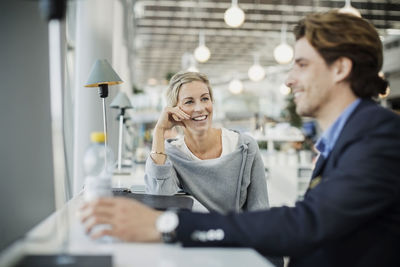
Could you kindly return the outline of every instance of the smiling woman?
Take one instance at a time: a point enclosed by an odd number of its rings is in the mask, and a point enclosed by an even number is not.
[[[224,213],[231,211],[257,210],[268,207],[267,187],[263,163],[259,152],[257,143],[249,136],[223,128],[213,128],[212,124],[213,106],[213,97],[212,90],[207,77],[203,74],[192,72],[180,72],[172,77],[166,93],[168,106],[164,109],[154,129],[152,151],[146,162],[146,173],[145,177],[147,193],[168,195],[172,195],[182,190],[192,195],[209,210]],[[174,139],[164,140],[165,133],[175,126],[182,126],[184,134]]]

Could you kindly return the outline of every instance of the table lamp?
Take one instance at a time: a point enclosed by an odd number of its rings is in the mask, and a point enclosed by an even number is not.
[[[122,157],[122,152],[123,132],[123,128],[124,120],[125,110],[133,108],[128,98],[124,92],[119,92],[110,105],[111,109],[112,108],[120,109],[119,120],[119,132],[118,153],[118,173],[121,173]]]
[[[93,66],[88,80],[85,87],[99,87],[99,94],[102,99],[103,113],[103,120],[104,132],[106,136],[105,143],[105,148],[107,148],[107,131],[106,114],[105,99],[108,95],[108,85],[114,85],[119,84],[123,82],[121,79],[113,69],[106,59],[97,60]],[[105,166],[108,164],[105,162]]]

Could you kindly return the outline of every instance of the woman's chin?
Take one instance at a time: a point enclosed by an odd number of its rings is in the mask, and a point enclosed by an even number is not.
[[[186,125],[186,128],[190,130],[192,132],[196,132],[200,133],[205,132],[211,127],[211,124],[206,123],[202,124],[197,123],[193,125]]]

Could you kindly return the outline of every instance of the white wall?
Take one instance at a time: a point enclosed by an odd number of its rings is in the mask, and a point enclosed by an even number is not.
[[[74,113],[74,124],[73,191],[75,195],[80,192],[83,186],[84,174],[82,165],[84,153],[90,142],[90,133],[94,131],[103,131],[102,101],[99,96],[97,88],[89,88],[83,87],[86,83],[93,65],[97,59],[107,59],[117,73],[124,82],[123,84],[114,86],[109,86],[109,95],[106,99],[106,104],[108,131],[108,137],[109,145],[117,156],[118,132],[118,124],[115,119],[119,111],[109,108],[109,106],[119,89],[129,93],[131,86],[130,71],[127,46],[123,29],[126,23],[125,19],[126,13],[122,4],[124,1],[112,0],[103,1],[93,0],[77,1],[75,48],[75,62]]]
[[[0,66],[0,126],[0,171],[0,251],[10,242],[23,235],[27,231],[42,220],[54,210],[51,134],[50,113],[49,68],[48,36],[47,23],[40,18],[37,1],[27,1],[16,0],[12,1],[0,1],[0,8],[1,12],[0,19],[0,56],[2,64]]]

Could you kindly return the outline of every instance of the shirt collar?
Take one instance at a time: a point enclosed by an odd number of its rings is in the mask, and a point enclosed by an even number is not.
[[[315,145],[316,148],[324,158],[327,158],[332,150],[345,124],[349,117],[361,101],[360,98],[358,98],[350,104],[341,114],[336,120],[322,135],[318,140]]]

